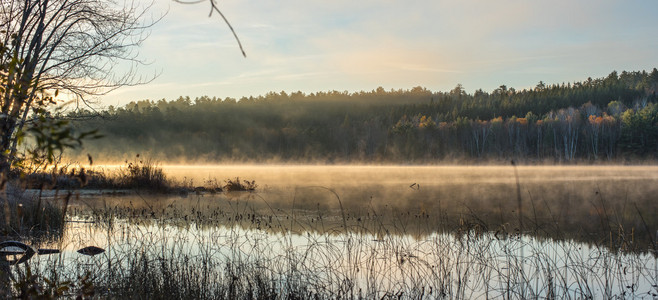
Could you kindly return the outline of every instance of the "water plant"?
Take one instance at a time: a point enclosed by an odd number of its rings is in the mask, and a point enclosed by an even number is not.
[[[268,200],[255,197],[235,200],[221,195],[200,198],[189,206],[153,202],[151,206],[111,207],[93,211],[79,210],[69,213],[71,220],[88,220],[69,232],[73,237],[60,242],[76,249],[81,241],[107,244],[107,252],[95,257],[84,257],[66,252],[56,259],[40,258],[32,265],[32,273],[45,278],[57,277],[58,282],[75,282],[86,274],[97,296],[107,298],[192,299],[281,299],[392,298],[409,299],[432,298],[460,299],[493,298],[522,299],[535,298],[560,299],[658,297],[655,252],[630,251],[601,244],[590,244],[567,240],[554,240],[535,235],[530,231],[521,232],[512,230],[490,231],[495,227],[476,215],[462,214],[458,223],[444,222],[449,228],[437,228],[435,222],[420,211],[386,211],[372,206],[368,212],[359,214],[342,209],[311,211],[300,209],[283,210],[265,205],[264,210],[254,205]],[[88,219],[90,213],[104,213],[113,219]],[[223,206],[210,206],[218,202],[225,202]],[[74,288],[65,295],[75,295]]]
[[[30,265],[40,284],[46,281],[74,283],[64,297],[73,297],[79,293],[79,278],[88,275],[88,283],[101,298],[204,299],[289,299],[383,298],[418,299],[422,298],[477,299],[499,298],[514,299],[650,298],[658,296],[658,269],[655,240],[647,239],[645,232],[655,232],[655,222],[640,198],[628,205],[622,199],[612,201],[609,189],[602,187],[578,197],[570,190],[571,202],[548,203],[531,184],[517,185],[513,182],[502,188],[510,203],[497,203],[497,199],[445,202],[436,205],[426,202],[377,204],[377,199],[346,196],[330,188],[315,186],[296,188],[294,194],[268,193],[202,193],[182,198],[176,194],[137,194],[119,197],[107,196],[74,202],[68,212],[66,233],[58,242],[65,250],[60,256],[49,258],[39,257]],[[94,257],[83,257],[72,251],[89,244],[99,245],[108,251]],[[426,184],[420,189],[403,189],[426,197],[429,188]],[[561,215],[558,206],[568,206],[569,214]],[[576,223],[573,218],[582,218],[586,224]],[[495,186],[491,185],[484,189],[490,193]],[[11,295],[21,295],[15,288]],[[488,200],[495,204],[484,207]]]
[[[256,189],[257,188],[257,184],[252,180],[253,181],[243,180],[241,182],[239,176],[234,179],[236,180],[228,179],[225,181],[226,183],[223,188],[227,191],[231,192],[236,191],[252,191]]]

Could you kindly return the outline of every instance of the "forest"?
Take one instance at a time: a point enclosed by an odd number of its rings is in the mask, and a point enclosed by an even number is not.
[[[636,162],[656,159],[658,155],[658,71],[655,67],[652,71],[612,72],[606,77],[570,83],[550,84],[539,82],[534,88],[518,90],[504,85],[490,92],[479,89],[471,94],[460,84],[448,92],[434,92],[422,87],[416,87],[406,90],[386,90],[381,87],[371,91],[349,92],[331,91],[306,94],[302,92],[271,92],[258,97],[228,98],[204,97],[134,101],[122,107],[109,107],[99,112],[86,111],[68,112],[66,116],[80,129],[96,128],[105,138],[86,140],[83,148],[67,154],[75,160],[89,155],[100,161],[119,162],[140,153],[161,161],[172,162],[225,163],[260,162],[295,163],[389,163],[420,164],[501,162],[513,159],[527,163]]]

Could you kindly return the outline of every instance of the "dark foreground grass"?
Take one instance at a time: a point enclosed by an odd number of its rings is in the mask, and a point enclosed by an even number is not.
[[[476,216],[462,216],[459,223],[453,227],[417,235],[406,230],[431,224],[428,218],[405,219],[373,209],[368,218],[352,221],[341,211],[314,213],[297,211],[279,212],[275,209],[265,212],[250,210],[248,204],[232,203],[233,213],[220,224],[204,224],[194,217],[200,212],[157,214],[139,209],[114,210],[110,208],[70,215],[73,220],[95,223],[71,223],[60,246],[75,249],[90,242],[105,247],[108,251],[93,258],[66,252],[60,256],[39,257],[30,264],[32,276],[27,276],[27,266],[19,266],[11,271],[16,274],[4,292],[9,296],[22,294],[21,286],[37,286],[32,291],[53,295],[56,287],[66,286],[63,296],[93,295],[102,298],[153,299],[493,299],[593,299],[658,298],[658,272],[655,252],[625,252],[598,245],[538,238],[528,233],[508,232],[503,234],[486,230]],[[323,231],[310,231],[305,229],[323,227]],[[212,211],[204,219],[218,217]]]
[[[541,232],[560,230],[528,217],[536,213],[535,205],[526,206],[526,215],[501,220],[501,224],[492,224],[476,212],[449,215],[448,211],[431,211],[432,217],[424,211],[383,210],[374,206],[358,215],[346,211],[338,194],[330,193],[340,208],[335,210],[284,210],[273,207],[264,199],[259,199],[268,209],[256,209],[247,201],[231,198],[213,199],[227,202],[228,208],[216,209],[202,206],[200,198],[175,200],[197,202],[191,210],[182,210],[171,204],[160,207],[148,203],[142,208],[131,204],[120,207],[105,206],[87,210],[69,209],[67,226],[54,247],[69,250],[62,254],[36,257],[28,264],[6,268],[0,273],[1,293],[7,298],[71,298],[82,297],[142,299],[511,299],[597,299],[658,298],[658,267],[655,241],[640,243],[635,240],[635,227],[628,228],[613,222],[607,204],[600,195],[596,198],[601,229],[602,242],[585,243],[566,238],[569,234],[558,234],[560,240],[544,237]],[[638,230],[655,231],[640,208],[635,207],[627,217],[636,220]],[[91,244],[105,248],[107,252],[93,257],[83,256],[71,251]],[[18,208],[8,215],[18,221]],[[134,174],[155,174],[139,171]]]
[[[63,230],[67,204],[73,195],[70,193],[62,193],[62,197],[58,197],[57,200],[45,199],[38,194],[26,193],[23,189],[10,186],[0,192],[0,236],[11,237],[28,237],[32,239],[38,239],[42,238],[51,239],[56,238],[61,235]]]

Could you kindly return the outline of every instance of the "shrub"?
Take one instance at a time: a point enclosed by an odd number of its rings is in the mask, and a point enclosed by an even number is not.
[[[225,184],[223,188],[224,190],[229,192],[236,191],[252,191],[256,189],[257,185],[254,180],[250,181],[246,180],[240,181],[239,177],[235,177],[237,178],[235,180],[227,179]]]

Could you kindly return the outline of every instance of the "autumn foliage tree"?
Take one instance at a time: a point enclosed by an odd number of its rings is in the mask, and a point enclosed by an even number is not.
[[[92,153],[101,153],[106,159],[120,160],[125,153],[148,152],[159,159],[179,159],[209,161],[266,161],[389,162],[438,163],[442,161],[517,161],[569,163],[579,161],[653,159],[658,157],[658,118],[655,89],[658,84],[658,69],[651,72],[613,72],[608,77],[558,85],[542,83],[530,90],[516,90],[504,85],[490,93],[477,89],[474,94],[466,93],[460,84],[449,92],[432,92],[420,87],[404,90],[386,90],[382,88],[358,92],[330,91],[307,94],[300,92],[271,92],[262,96],[241,98],[181,97],[175,100],[139,101],[103,112],[117,121],[93,120],[78,123],[82,127],[100,127],[109,138],[85,144]]]

